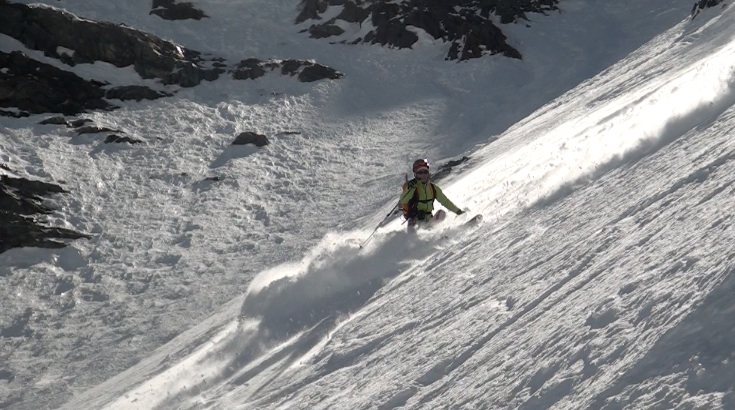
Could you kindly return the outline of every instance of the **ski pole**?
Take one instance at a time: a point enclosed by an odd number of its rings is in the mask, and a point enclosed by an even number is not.
[[[375,229],[362,244],[360,244],[359,248],[362,249],[370,240],[375,233],[379,228],[380,227],[376,227]]]
[[[399,205],[397,203],[389,212],[386,216],[376,227],[364,242],[359,246],[361,250],[366,244],[367,244],[380,227],[382,227],[385,221],[390,217],[391,217],[393,213]]]

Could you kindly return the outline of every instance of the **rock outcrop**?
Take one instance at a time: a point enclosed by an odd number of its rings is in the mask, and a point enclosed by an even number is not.
[[[0,254],[14,247],[34,247],[57,248],[66,246],[65,240],[87,238],[87,235],[64,228],[47,226],[38,221],[38,217],[53,211],[43,204],[43,197],[66,192],[60,186],[55,184],[4,175],[0,175]]]
[[[436,39],[441,39],[451,44],[446,59],[451,60],[464,60],[481,57],[486,54],[501,54],[513,58],[521,58],[520,52],[506,42],[506,37],[493,21],[493,16],[497,16],[503,24],[525,19],[527,13],[552,11],[557,9],[558,0],[430,0],[406,0],[399,2],[387,0],[302,0],[300,13],[296,19],[296,24],[312,20],[321,20],[329,7],[341,7],[341,11],[330,11],[330,15],[337,15],[325,21],[312,25],[304,31],[314,38],[324,38],[343,35],[344,31],[340,26],[347,24],[360,25],[370,23],[374,28],[361,37],[340,40],[345,43],[368,43],[401,48],[409,48],[418,41],[418,36],[413,30],[421,29]]]
[[[232,145],[244,145],[251,144],[257,147],[262,147],[269,144],[269,141],[265,135],[260,134],[253,132],[243,132],[238,135],[233,142]]]
[[[117,99],[122,101],[131,100],[139,101],[144,100],[152,100],[164,97],[172,96],[172,94],[150,89],[149,87],[136,85],[132,85],[128,86],[122,86],[111,88],[105,92],[105,98],[110,99]]]
[[[105,92],[102,88],[103,84],[99,82],[85,80],[72,73],[32,59],[20,51],[16,51],[9,53],[0,52],[0,107],[12,107],[34,114],[48,112],[55,112],[71,115],[90,109],[110,109],[115,107],[103,99]]]
[[[118,67],[133,66],[136,72],[144,79],[157,78],[167,83],[177,83],[183,86],[197,85],[208,74],[204,72],[217,72],[221,69],[207,69],[196,66],[196,62],[199,58],[199,53],[189,50],[145,32],[121,25],[84,19],[62,10],[0,1],[0,32],[18,40],[30,49],[43,51],[46,56],[57,58],[70,65],[100,61],[106,62]],[[182,75],[182,71],[191,74],[191,76]],[[70,56],[66,50],[73,51]],[[61,54],[67,55],[62,60]]]
[[[250,59],[242,60],[233,71],[233,77],[236,79],[255,79],[260,77],[271,71],[280,70],[281,75],[297,76],[300,82],[311,82],[326,79],[337,79],[342,78],[343,74],[330,67],[325,66],[311,61],[290,59],[288,60],[276,60],[262,61],[251,57]]]
[[[700,11],[709,8],[722,4],[724,0],[698,0],[694,3],[691,14],[693,19],[698,15]]]
[[[0,0],[0,32],[18,40],[28,49],[42,51],[45,57],[57,59],[70,68],[79,64],[102,61],[121,68],[131,66],[143,79],[156,79],[163,85],[173,87],[193,87],[204,81],[214,81],[225,73],[231,73],[235,79],[254,79],[279,68],[281,75],[296,76],[302,83],[326,79],[337,79],[344,75],[331,68],[306,60],[274,60],[263,61],[254,58],[243,60],[239,65],[229,66],[222,57],[204,58],[200,53],[127,26],[84,19],[62,10],[48,7],[28,5]],[[71,72],[37,60],[20,51],[0,54],[0,109],[0,116],[21,117],[36,113],[51,112],[73,115],[91,110],[106,110],[118,107],[107,100],[133,100],[154,99],[171,96],[172,92],[165,92],[138,85],[122,85],[109,88],[110,84],[99,81],[82,79]],[[207,17],[189,3],[177,3],[172,0],[153,0],[153,13],[169,19]]]
[[[208,16],[201,10],[194,7],[192,3],[184,2],[186,3],[177,3],[173,0],[152,0],[152,9],[149,14],[158,16],[167,20],[183,20],[190,19],[199,20]]]

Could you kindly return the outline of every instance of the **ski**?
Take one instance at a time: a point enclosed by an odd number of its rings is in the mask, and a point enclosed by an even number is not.
[[[483,217],[482,214],[478,214],[471,218],[467,221],[462,224],[465,226],[478,225],[483,221]]]

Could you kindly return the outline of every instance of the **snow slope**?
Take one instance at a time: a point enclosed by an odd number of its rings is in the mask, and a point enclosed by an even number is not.
[[[58,222],[98,235],[59,251],[17,249],[0,255],[4,297],[15,311],[34,308],[35,341],[10,340],[2,353],[16,377],[3,386],[19,397],[12,408],[119,408],[605,408],[733,408],[733,397],[731,271],[732,142],[734,90],[732,8],[715,8],[688,20],[689,4],[658,1],[594,4],[569,0],[559,15],[534,16],[530,26],[508,28],[526,59],[521,62],[492,57],[460,64],[442,62],[441,44],[422,44],[412,51],[332,45],[299,37],[290,23],[294,2],[197,2],[212,18],[208,23],[162,23],[147,15],[143,3],[52,2],[84,16],[123,21],[194,48],[238,59],[249,57],[315,58],[346,73],[344,81],[305,85],[274,77],[251,84],[223,79],[181,92],[174,99],[128,105],[116,112],[89,115],[98,123],[147,139],[145,147],[113,147],[48,126],[37,126],[38,117],[3,122],[2,160],[18,171],[64,183],[76,195],[58,198]],[[455,202],[485,216],[481,227],[461,227],[462,216],[415,237],[406,236],[399,220],[378,231],[364,250],[358,248],[392,204],[406,164],[419,155],[446,158],[469,153],[471,161],[440,184]],[[227,146],[237,132],[254,129],[275,137],[261,152]],[[70,277],[76,288],[57,296],[44,290],[46,277]],[[110,296],[104,303],[84,300],[82,290],[90,288]],[[552,32],[553,48],[541,40]],[[220,184],[204,179],[210,176],[224,177]]]

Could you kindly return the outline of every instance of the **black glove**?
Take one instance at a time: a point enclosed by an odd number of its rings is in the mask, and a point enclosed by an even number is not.
[[[456,213],[457,215],[461,215],[465,212],[464,211],[460,209],[460,211],[459,209]]]

